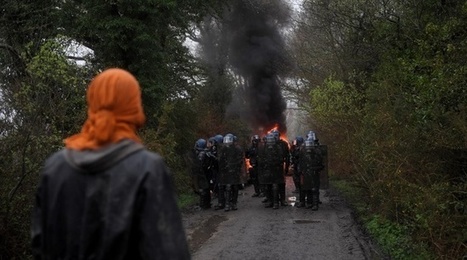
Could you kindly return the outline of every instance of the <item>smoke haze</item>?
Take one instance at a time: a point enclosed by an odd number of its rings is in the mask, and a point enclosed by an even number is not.
[[[270,129],[277,124],[281,132],[287,132],[285,115],[286,105],[279,83],[279,76],[284,74],[289,64],[286,53],[285,43],[280,30],[288,23],[290,10],[287,4],[279,0],[239,0],[232,4],[226,14],[224,27],[227,31],[230,44],[229,49],[229,62],[235,72],[243,78],[242,84],[245,85],[236,93],[244,98],[243,102],[234,99],[230,111],[237,108],[244,111],[240,115],[246,118],[254,129]],[[239,103],[243,103],[247,106],[242,109]]]

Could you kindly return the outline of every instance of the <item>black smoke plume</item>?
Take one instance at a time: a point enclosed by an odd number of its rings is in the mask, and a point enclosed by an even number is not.
[[[229,62],[236,74],[241,75],[246,108],[242,114],[247,117],[251,125],[255,130],[260,129],[268,130],[277,124],[280,132],[286,132],[286,121],[285,114],[286,104],[281,91],[279,77],[285,73],[289,63],[286,53],[285,43],[281,29],[288,23],[290,10],[288,6],[281,0],[239,0],[230,6],[224,21],[229,34]]]

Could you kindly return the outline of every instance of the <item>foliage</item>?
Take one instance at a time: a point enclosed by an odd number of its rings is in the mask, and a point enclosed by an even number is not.
[[[0,132],[2,161],[0,165],[0,254],[2,259],[25,258],[29,255],[29,232],[30,212],[41,166],[46,157],[62,147],[62,139],[78,131],[85,119],[85,89],[90,80],[100,69],[117,66],[127,69],[136,75],[142,86],[145,111],[148,118],[148,123],[142,134],[150,149],[160,152],[166,159],[174,173],[177,189],[182,192],[190,184],[186,174],[182,174],[184,163],[183,154],[191,145],[198,118],[194,115],[192,101],[197,93],[195,81],[201,72],[183,44],[187,30],[209,12],[213,12],[218,5],[217,1],[167,1],[132,2],[118,1],[37,1],[21,2],[3,1],[0,23]],[[81,57],[79,53],[70,53],[65,49],[76,44],[90,48],[90,55]]]
[[[431,259],[435,257],[427,248],[426,244],[422,242],[414,241],[410,234],[409,226],[399,224],[395,222],[385,219],[382,215],[374,214],[368,210],[369,202],[365,201],[366,191],[359,183],[358,179],[347,176],[344,178],[334,175],[330,179],[332,187],[336,188],[355,210],[358,221],[363,223],[365,229],[382,249],[384,254],[389,255],[394,259]]]
[[[321,139],[331,146],[335,146],[336,153],[331,157],[331,163],[336,171],[343,172],[347,171],[354,166],[357,154],[358,139],[356,139],[356,132],[360,127],[363,110],[361,106],[365,95],[361,93],[351,84],[346,85],[342,82],[329,78],[322,85],[312,89],[310,93],[311,98],[310,103],[305,109],[314,116],[314,120],[318,122],[315,127],[321,134]],[[337,128],[339,131],[332,131]]]
[[[130,70],[139,81],[142,87],[145,110],[148,115],[148,126],[157,127],[156,115],[167,98],[177,98],[190,92],[191,87],[187,80],[193,78],[196,71],[188,53],[188,49],[183,45],[185,34],[193,23],[200,21],[205,14],[214,6],[215,1],[191,1],[181,0],[164,1],[160,0],[152,1],[114,1],[98,3],[92,0],[84,1],[65,1],[62,12],[70,16],[63,16],[61,21],[67,29],[67,35],[93,50],[95,58],[94,62],[102,68],[109,67],[119,67]]]
[[[195,204],[199,200],[199,196],[198,196],[193,193],[189,194],[190,193],[183,193],[178,196],[178,206],[180,209],[184,209]]]
[[[194,118],[190,118],[190,114],[186,113],[183,115],[175,114],[180,111],[175,110],[175,103],[165,103],[158,119],[159,123],[159,127],[156,129],[146,127],[146,128],[142,130],[141,134],[145,144],[148,149],[158,153],[165,159],[167,164],[172,172],[175,184],[177,189],[177,193],[183,193],[191,190],[191,179],[186,167],[188,163],[186,153],[191,147],[190,139],[193,138],[191,133],[187,133],[183,139],[177,139],[177,136],[183,136],[182,133],[178,133],[176,132],[182,129],[186,129],[187,127],[176,123],[184,122],[188,122]],[[179,117],[178,120],[173,120],[174,117]],[[187,148],[187,143],[189,144]]]
[[[366,224],[366,228],[377,240],[384,250],[388,252],[392,259],[417,259],[421,260],[425,259],[429,259],[433,257],[427,250],[424,245],[416,245],[411,239],[409,235],[410,233],[406,226],[399,225],[389,221],[384,220],[381,216],[375,214]]]
[[[352,207],[356,211],[357,215],[361,218],[365,216],[364,214],[368,212],[368,203],[363,199],[366,193],[363,187],[359,183],[358,179],[352,176],[348,176],[342,177],[343,175],[331,174],[330,179],[331,186],[339,191],[340,195],[345,198],[345,199]]]
[[[377,217],[368,219],[370,228],[380,237],[394,258],[409,259],[415,254],[398,242],[403,241],[430,249],[437,259],[454,259],[462,257],[467,250],[462,225],[467,221],[465,208],[467,171],[467,123],[465,111],[467,98],[465,87],[467,78],[465,60],[467,49],[465,38],[467,25],[467,3],[463,1],[427,1],[419,2],[393,1],[376,1],[365,6],[368,1],[344,1],[332,2],[310,1],[305,4],[304,22],[298,31],[301,38],[318,28],[327,28],[328,35],[315,34],[311,46],[294,45],[300,64],[316,64],[323,59],[338,61],[337,66],[322,66],[321,75],[328,75],[320,82],[313,79],[313,71],[301,70],[297,74],[307,79],[310,96],[304,105],[310,113],[311,121],[326,140],[340,162],[331,164],[335,173],[357,180],[363,191],[367,210]],[[365,51],[360,51],[363,46],[370,47]]]
[[[2,246],[6,251],[1,253],[6,257],[13,256],[23,257],[29,254],[27,249],[29,244],[23,241],[29,241],[29,233],[30,211],[32,207],[35,189],[38,181],[38,172],[45,158],[62,147],[62,139],[71,131],[77,131],[77,123],[84,120],[84,87],[83,76],[86,72],[86,68],[77,66],[67,61],[64,55],[62,46],[63,38],[58,37],[44,42],[35,55],[24,55],[32,59],[25,59],[27,77],[21,82],[3,88],[3,103],[1,112],[8,120],[1,130],[2,134],[2,158],[0,174],[3,180],[0,185],[1,207],[0,211],[2,238]]]

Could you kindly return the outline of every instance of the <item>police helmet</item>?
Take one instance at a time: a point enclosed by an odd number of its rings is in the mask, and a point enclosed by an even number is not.
[[[316,139],[316,135],[314,131],[309,131],[307,135],[307,139],[310,138],[312,138],[314,141]]]
[[[277,141],[280,137],[280,133],[277,129],[273,129],[271,132],[271,134],[272,134],[276,137]]]
[[[217,144],[219,144],[223,143],[223,136],[219,134],[217,135],[214,136],[214,137],[216,141]]]
[[[202,138],[198,139],[195,143],[195,147],[194,148],[199,151],[205,149],[207,144],[206,140],[204,139],[200,139]]]
[[[296,141],[296,145],[299,146],[303,144],[304,142],[304,138],[301,136],[297,136],[295,140]]]
[[[276,136],[275,138],[274,134],[270,133],[271,134],[267,134],[266,137],[266,144],[275,144],[277,141]]]
[[[210,142],[214,144],[217,142],[215,137],[213,136],[214,137],[210,137],[208,140],[208,142]]]
[[[228,145],[233,143],[234,141],[234,135],[230,134],[226,134],[223,139],[223,143]]]
[[[207,142],[208,142],[208,145],[213,146],[217,144],[217,142],[215,138],[216,137],[210,137]]]
[[[259,135],[253,135],[251,139],[252,143],[259,143],[260,139]]]
[[[308,137],[305,141],[304,143],[305,147],[310,147],[315,146],[315,141],[312,137]]]

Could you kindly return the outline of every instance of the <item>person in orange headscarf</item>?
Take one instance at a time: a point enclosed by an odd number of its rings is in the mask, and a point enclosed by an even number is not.
[[[146,150],[136,132],[144,124],[145,118],[142,106],[139,83],[131,73],[121,69],[113,68],[106,70],[95,77],[89,85],[87,93],[88,117],[79,133],[64,140],[65,148],[49,157],[42,171],[32,218],[32,240],[33,254],[36,259],[190,259],[188,247],[169,171],[162,158],[157,154]]]

